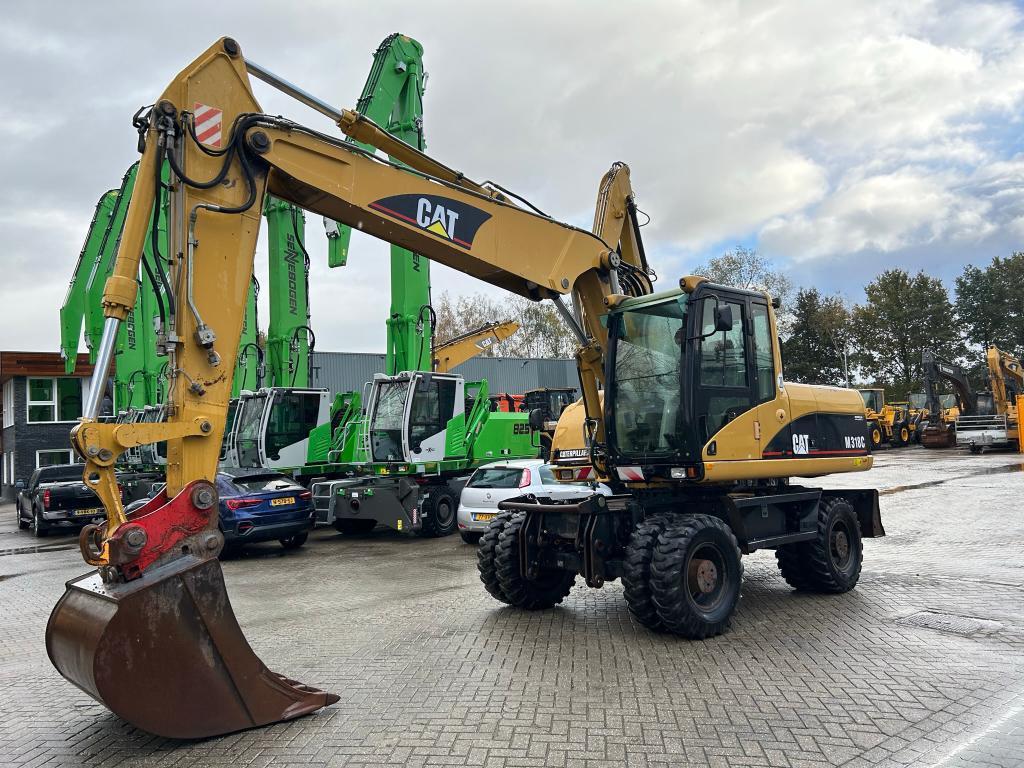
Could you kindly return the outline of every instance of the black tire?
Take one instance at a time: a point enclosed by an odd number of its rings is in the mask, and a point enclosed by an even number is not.
[[[562,602],[572,589],[576,576],[575,572],[554,568],[542,568],[535,578],[528,578],[522,573],[519,554],[519,546],[521,531],[526,519],[525,512],[512,517],[499,534],[495,558],[498,582],[509,604],[525,610],[538,610],[550,608]]]
[[[284,549],[289,550],[300,548],[304,545],[308,538],[308,532],[304,531],[285,538],[279,539],[280,543]]]
[[[658,615],[666,629],[675,634],[691,639],[703,639],[721,634],[728,628],[740,596],[743,569],[739,547],[731,529],[722,521],[709,515],[690,515],[667,527],[660,535],[654,551],[651,569],[651,588]]]
[[[32,532],[35,537],[40,538],[46,537],[49,533],[49,529],[44,520],[40,511],[35,507],[33,507],[33,514],[31,524]]]
[[[661,515],[656,515],[643,520],[633,531],[626,549],[622,580],[626,602],[630,612],[640,624],[649,629],[660,630],[665,628],[654,604],[650,581],[651,575],[651,565],[659,536],[669,524],[669,519]]]
[[[801,591],[832,593],[843,593],[853,588],[859,579],[863,558],[862,540],[857,517],[851,504],[843,498],[832,498],[823,501],[819,506],[818,519],[818,535],[816,540],[781,546],[776,551],[776,558],[783,578],[794,588]]]
[[[23,517],[23,511],[20,502],[16,505],[17,513],[17,521],[19,530],[27,530],[30,526],[30,522]]]
[[[368,519],[337,519],[333,521],[333,527],[340,533],[348,535],[357,535],[370,533],[376,526],[376,520]]]
[[[477,545],[483,536],[480,532],[460,531],[460,536],[465,543],[473,545]]]
[[[457,529],[457,510],[458,504],[453,495],[445,490],[431,495],[429,501],[429,514],[423,520],[420,534],[425,537],[443,537],[453,534]]]
[[[508,604],[509,602],[498,581],[496,564],[495,559],[499,537],[510,518],[510,514],[501,514],[490,521],[486,530],[480,537],[477,550],[477,566],[480,578],[487,592],[493,597],[501,602]]]
[[[893,424],[893,435],[892,442],[895,447],[905,447],[909,442],[910,434],[908,425],[904,422]]]
[[[868,422],[867,431],[868,444],[873,452],[882,446],[884,438],[880,425],[874,421]]]

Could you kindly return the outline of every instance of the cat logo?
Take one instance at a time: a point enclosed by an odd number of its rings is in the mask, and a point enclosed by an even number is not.
[[[368,207],[389,217],[413,226],[469,250],[478,230],[492,215],[457,200],[436,195],[401,194],[381,199],[370,203]]]
[[[794,434],[792,437],[793,453],[797,455],[809,455],[809,435],[805,434]]]

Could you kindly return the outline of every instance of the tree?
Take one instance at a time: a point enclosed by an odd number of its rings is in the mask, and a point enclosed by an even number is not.
[[[578,346],[576,339],[564,324],[555,307],[549,302],[535,302],[516,296],[498,300],[484,294],[453,297],[445,291],[434,305],[438,323],[435,330],[435,343],[441,343],[457,336],[477,329],[487,323],[514,320],[520,324],[520,329],[509,338],[488,348],[485,356],[550,358],[557,357],[573,357]]]
[[[941,281],[922,272],[912,277],[905,270],[893,269],[882,273],[865,288],[866,303],[855,307],[852,314],[854,336],[857,348],[857,361],[866,376],[893,390],[889,399],[900,399],[919,388],[921,379],[921,351],[928,346],[943,356],[953,358],[959,353],[958,335],[948,294]]]
[[[792,319],[788,336],[781,343],[786,380],[807,383],[842,385],[849,386],[850,381],[849,360],[852,344],[850,311],[840,296],[822,296],[816,288],[798,290],[792,306]]]
[[[781,307],[777,317],[780,335],[788,335],[792,321],[792,313],[788,307],[792,289],[792,282],[783,272],[775,268],[771,261],[762,256],[755,250],[736,245],[734,249],[697,266],[693,273],[705,277],[714,282],[745,289],[766,291],[781,302]]]
[[[990,265],[982,269],[969,264],[956,281],[956,315],[965,339],[969,344],[983,348],[992,343],[1015,354],[1024,354],[1024,294],[1020,291],[1024,285],[1024,253],[1016,252],[1007,258],[995,257]]]

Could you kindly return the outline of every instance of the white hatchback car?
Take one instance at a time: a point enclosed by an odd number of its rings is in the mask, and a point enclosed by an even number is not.
[[[552,466],[539,459],[522,459],[493,462],[479,467],[471,477],[461,494],[457,515],[458,527],[464,542],[476,544],[490,522],[497,516],[499,502],[522,495],[530,494],[558,499],[585,498],[595,493],[610,495],[612,490],[606,485],[584,482],[560,482],[555,479]]]

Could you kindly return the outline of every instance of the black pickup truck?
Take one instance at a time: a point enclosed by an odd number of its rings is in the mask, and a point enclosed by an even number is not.
[[[17,501],[18,523],[20,529],[31,528],[35,536],[40,537],[57,528],[76,529],[92,521],[102,519],[105,514],[103,506],[94,492],[84,484],[82,478],[83,466],[79,464],[49,466],[37,469],[32,475],[27,486],[19,492]]]

